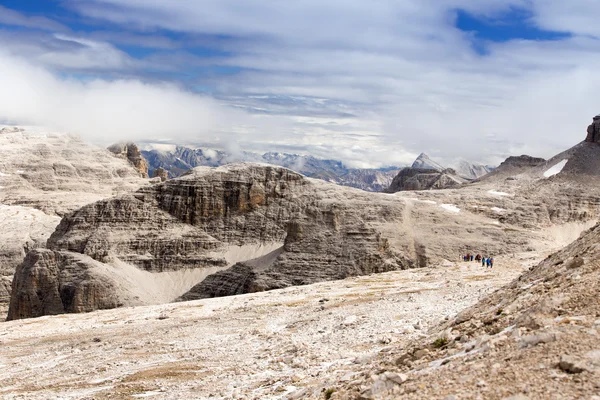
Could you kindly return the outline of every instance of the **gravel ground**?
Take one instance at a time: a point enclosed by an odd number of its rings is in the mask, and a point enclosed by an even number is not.
[[[428,327],[447,319],[513,279],[537,260],[538,254],[530,253],[510,259],[498,258],[493,270],[482,268],[479,263],[452,263],[433,269],[407,270],[253,294],[165,305],[114,309],[87,314],[63,315],[0,323],[0,397],[7,399],[157,398],[237,399],[319,398],[329,386],[337,382],[351,381],[356,370],[380,353],[398,345],[425,336]]]

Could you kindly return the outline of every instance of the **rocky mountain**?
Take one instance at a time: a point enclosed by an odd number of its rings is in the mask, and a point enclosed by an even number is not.
[[[536,167],[546,165],[546,160],[542,158],[533,157],[526,155],[522,155],[520,156],[511,156],[501,163],[500,166],[488,174],[480,178],[481,180],[488,179],[492,180],[509,178],[512,179],[516,176],[523,174],[526,174],[531,171]]]
[[[10,319],[118,308],[85,315],[66,315],[0,324],[0,358],[5,361],[0,378],[0,396],[21,395],[28,398],[139,397],[210,397],[235,398],[258,397],[354,399],[489,398],[507,399],[594,398],[599,396],[600,363],[598,343],[600,239],[600,152],[594,123],[587,140],[546,161],[525,157],[509,158],[498,171],[457,189],[370,193],[309,178],[284,168],[259,164],[238,164],[215,168],[199,167],[182,176],[86,205],[67,214],[43,247],[32,248],[16,271],[11,294]],[[494,269],[458,260],[468,251],[496,258]],[[33,233],[39,217],[20,225]],[[110,156],[126,166],[138,176],[127,160]]]
[[[495,168],[477,163],[472,163],[462,159],[460,159],[450,166],[453,173],[450,175],[458,175],[461,179],[473,180],[482,177],[490,172]],[[433,160],[425,153],[421,153],[413,163],[411,167],[420,170],[432,170],[438,172],[442,172],[448,168]]]
[[[387,193],[393,193],[401,191],[412,191],[438,189],[445,189],[460,186],[468,181],[460,177],[451,169],[446,169],[439,171],[432,169],[411,168],[402,169],[385,191]]]
[[[27,131],[21,128],[5,127],[0,130],[0,314],[5,315],[10,295],[9,289],[15,269],[30,250],[44,247],[48,238],[60,221],[62,216],[88,203],[111,196],[132,191],[147,183],[126,160],[117,158],[107,150],[90,146],[74,136],[63,134]]]
[[[447,168],[434,161],[425,153],[421,153],[413,163],[411,168],[417,169],[432,170],[440,172]]]
[[[108,150],[117,156],[124,159],[128,160],[140,174],[142,178],[149,178],[148,164],[141,152],[138,146],[134,143],[128,142],[130,143],[120,143],[114,144],[108,147]]]
[[[33,250],[16,272],[9,319],[67,312],[78,312],[120,305],[134,305],[253,292],[371,273],[423,266],[454,257],[472,246],[496,254],[551,242],[540,230],[540,235],[518,226],[528,219],[512,217],[512,210],[518,210],[519,199],[512,204],[485,195],[487,187],[480,188],[469,197],[461,191],[431,191],[417,198],[411,191],[405,196],[374,194],[309,178],[280,167],[252,164],[236,164],[217,168],[199,167],[178,178],[143,188],[134,193],[87,205],[64,218],[47,242],[47,250]],[[165,273],[181,282],[167,293],[159,283]],[[497,220],[502,216],[492,209],[497,205],[507,207],[506,220],[512,228],[506,231]],[[560,222],[592,218],[596,214],[577,215],[578,207],[573,203],[573,215],[564,214]],[[548,221],[535,217],[534,221],[542,226]],[[188,279],[174,278],[188,274]]]
[[[215,167],[232,163],[245,162],[265,163],[289,168],[306,176],[325,180],[337,184],[358,188],[364,190],[377,192],[387,188],[399,169],[394,167],[375,169],[355,169],[346,167],[339,161],[321,159],[311,156],[274,152],[269,152],[262,154],[247,152],[242,152],[238,154],[229,154],[223,151],[211,149],[193,149],[180,146],[165,151],[156,149],[148,150],[142,152],[149,164],[149,173],[153,177],[153,171],[161,167],[172,178],[177,177],[189,170],[199,166],[208,166]]]
[[[457,174],[462,177],[469,180],[474,180],[483,176],[489,173],[495,169],[493,167],[476,163],[471,163],[465,160],[459,160],[453,167]]]
[[[600,348],[598,344],[600,305],[597,296],[600,290],[600,225],[596,225],[567,247],[553,254],[512,282],[449,320],[433,327],[428,335],[405,346],[390,351],[360,373],[356,372],[357,379],[348,385],[342,383],[334,398],[405,398],[409,399],[458,397],[471,399],[482,395],[492,398],[596,398],[600,392]]]

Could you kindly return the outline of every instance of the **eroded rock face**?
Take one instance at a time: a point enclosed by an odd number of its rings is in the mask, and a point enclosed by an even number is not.
[[[99,202],[86,206],[65,218],[48,241],[48,247],[55,250],[65,250],[85,254],[99,261],[106,262],[115,257],[149,271],[155,272],[210,265],[223,265],[223,258],[212,255],[222,250],[226,244],[241,246],[254,243],[283,242],[286,233],[285,226],[290,219],[301,212],[304,206],[292,193],[296,186],[301,186],[307,183],[303,177],[286,169],[271,167],[246,166],[239,168],[224,168],[213,171],[209,168],[200,168],[185,176],[154,187],[147,187],[131,195]]]
[[[149,178],[148,171],[148,163],[143,156],[138,146],[134,143],[129,142],[127,143],[120,143],[112,145],[107,149],[120,158],[127,159],[135,168],[139,172],[141,177],[145,178]]]
[[[169,177],[168,171],[160,167],[156,169],[155,169],[152,174],[152,178],[160,178],[162,182],[166,181]]]
[[[210,270],[211,276],[203,275],[181,291],[159,298],[161,302],[228,295],[266,290],[398,269],[437,265],[469,251],[497,255],[529,250],[556,243],[555,237],[534,229],[550,226],[553,220],[561,222],[586,221],[594,217],[579,190],[557,191],[564,186],[546,179],[524,192],[509,186],[492,186],[480,183],[457,189],[385,194],[373,194],[308,178],[284,168],[257,164],[238,164],[216,168],[200,167],[181,177],[143,188],[132,194],[90,204],[65,217],[47,243],[48,249],[65,255],[55,268],[71,270],[73,262],[67,255],[85,256],[94,261],[94,271],[107,270],[121,294],[125,285],[129,301],[117,293],[120,304],[132,305],[137,295],[140,304],[152,304],[143,299],[144,291],[136,290],[148,277],[123,280],[119,274],[124,268],[150,275]],[[15,284],[28,294],[36,284],[24,264],[15,275]],[[540,203],[540,191],[543,199],[555,202],[566,201],[572,196],[571,208],[563,215],[549,216],[550,207]],[[93,297],[81,310],[98,308]],[[29,301],[29,297],[14,293],[15,302]],[[31,306],[15,304],[15,309],[26,310]],[[81,285],[77,279],[70,279],[73,285]],[[156,285],[161,286],[160,280],[152,278]]]
[[[41,249],[29,252],[23,263],[18,268],[18,273],[14,282],[11,301],[8,316],[8,320],[49,315],[61,314],[67,312],[85,312],[100,309],[114,308],[121,305],[115,281],[109,277],[98,274],[94,268],[97,262],[87,257],[78,254]],[[27,276],[26,280],[21,277]]]
[[[285,168],[251,164],[215,168],[199,168],[184,176],[155,186],[142,188],[136,193],[90,204],[65,217],[48,241],[47,246],[58,260],[51,263],[34,256],[20,266],[15,276],[14,308],[10,318],[28,317],[27,310],[38,310],[38,306],[20,304],[39,300],[29,295],[38,285],[39,278],[31,270],[65,270],[70,277],[77,268],[78,257],[86,256],[98,263],[126,262],[148,272],[161,272],[213,267],[228,267],[226,254],[229,248],[280,242],[284,245],[281,251],[246,263],[251,269],[245,284],[236,272],[244,267],[234,267],[231,288],[216,291],[212,295],[224,295],[289,286],[415,266],[409,257],[400,256],[390,249],[386,237],[377,226],[382,223],[401,221],[403,204],[391,201],[373,202],[368,193],[308,179]],[[102,296],[81,297],[86,304],[75,307],[63,307],[63,312],[74,312],[102,307],[108,302],[95,300],[115,297],[107,293]],[[79,287],[85,280],[69,279],[69,285]],[[346,190],[351,191],[352,201],[346,198]],[[220,282],[221,276],[208,278]],[[109,285],[104,285],[107,291],[115,290]]]
[[[27,252],[37,248],[44,247],[48,238],[56,228],[62,216],[86,204],[121,193],[134,191],[146,183],[127,161],[115,157],[107,150],[87,145],[74,135],[28,131],[21,128],[2,128],[0,136],[0,279],[8,283],[0,286],[9,287],[17,266],[22,263]],[[8,305],[8,298],[0,292],[0,314],[3,318]]]
[[[464,179],[457,176],[454,170],[450,169],[446,169],[439,171],[430,168],[426,169],[418,168],[405,168],[399,172],[392,182],[390,186],[385,192],[388,193],[394,193],[400,191],[420,190],[441,189],[456,187],[466,182]]]
[[[585,141],[587,142],[596,143],[600,142],[600,116],[596,116],[593,120],[592,124],[589,125],[587,129],[587,135]]]
[[[0,276],[0,311],[1,315],[6,315],[8,309],[8,305],[10,301],[11,289],[12,277]]]
[[[231,268],[208,277],[179,299],[190,300],[263,291],[336,279],[343,279],[350,276],[363,275],[419,266],[415,260],[404,256],[390,248],[389,242],[380,231],[359,220],[347,210],[332,209],[320,212],[316,215],[289,223],[285,243],[279,256],[270,262],[266,260],[253,260],[246,263],[238,263]]]

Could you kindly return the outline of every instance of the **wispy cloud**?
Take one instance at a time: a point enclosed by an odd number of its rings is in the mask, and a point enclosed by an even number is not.
[[[557,0],[427,0],[385,1],[299,0],[294,2],[229,0],[150,2],[139,0],[69,0],[64,4],[103,27],[95,32],[0,32],[0,43],[7,53],[0,57],[26,64],[15,81],[27,86],[25,74],[46,76],[43,81],[32,80],[42,93],[56,91],[60,103],[82,115],[72,123],[73,113],[56,111],[50,117],[42,106],[22,111],[22,116],[99,139],[101,130],[112,131],[98,109],[105,108],[133,139],[171,138],[175,141],[229,146],[233,143],[257,150],[291,149],[344,160],[354,165],[384,165],[407,162],[422,150],[443,161],[461,157],[486,163],[496,163],[512,153],[550,156],[582,139],[589,117],[596,114],[600,79],[594,70],[600,59],[598,31],[584,0],[575,0],[567,7]],[[486,51],[475,50],[473,35],[456,27],[457,9],[474,17],[501,21],[516,10],[528,18],[523,22],[541,29],[569,33],[547,41],[513,38],[499,42],[479,37],[476,43]],[[85,72],[87,83],[58,79],[57,72]],[[7,115],[8,101],[0,109],[0,116],[17,120],[15,108]],[[152,51],[128,52],[127,46],[141,47]]]
[[[42,16],[28,16],[24,14],[0,5],[0,24],[23,27],[37,30],[65,32],[70,30],[68,27],[53,20]]]

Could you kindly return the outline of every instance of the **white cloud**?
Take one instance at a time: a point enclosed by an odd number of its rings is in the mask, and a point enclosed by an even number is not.
[[[329,0],[276,1],[225,0],[150,2],[139,0],[72,0],[68,3],[86,17],[110,21],[137,32],[127,39],[131,43],[140,43],[145,35],[161,49],[178,48],[179,44],[151,33],[156,27],[191,35],[221,35],[232,39],[219,39],[219,49],[230,54],[208,59],[188,53],[162,53],[137,61],[108,42],[118,41],[109,34],[58,36],[63,47],[38,50],[35,39],[25,48],[24,41],[5,39],[6,48],[48,68],[62,69],[117,70],[134,76],[149,65],[166,70],[212,64],[243,69],[237,74],[199,78],[190,84],[210,85],[216,97],[198,96],[169,85],[143,83],[139,80],[94,80],[87,83],[59,80],[48,72],[28,65],[19,81],[26,89],[18,91],[23,110],[13,107],[7,117],[7,105],[1,104],[0,117],[16,119],[18,113],[30,123],[48,121],[63,129],[74,130],[95,137],[103,131],[115,131],[115,124],[122,124],[127,135],[148,140],[169,137],[181,142],[211,143],[226,147],[236,146],[246,149],[308,151],[318,156],[341,159],[353,165],[373,166],[408,162],[422,150],[444,163],[459,157],[485,164],[496,164],[509,155],[526,153],[548,157],[583,139],[589,118],[599,112],[597,101],[600,80],[595,67],[600,60],[598,27],[586,0],[565,3],[554,0],[406,0],[401,2]],[[486,43],[486,56],[473,51],[470,35],[454,27],[455,10],[460,8],[479,16],[494,18],[512,7],[522,7],[531,13],[530,23],[538,27],[572,33],[571,37],[551,42],[514,40],[503,43]],[[53,91],[64,110],[53,105],[51,114],[41,105],[28,109],[25,95],[52,98]],[[45,74],[43,80],[27,82],[27,76]]]
[[[189,93],[170,85],[148,84],[134,80],[121,80],[113,81],[95,80],[83,82],[72,79],[63,80],[58,78],[46,70],[32,65],[26,61],[0,53],[0,85],[3,89],[0,95],[0,116],[9,122],[42,126],[80,134],[89,139],[108,143],[129,138],[137,140],[149,137],[169,137],[175,140],[179,138],[187,140],[207,137],[220,127],[218,121],[230,118],[235,121],[236,113],[228,110],[225,117],[224,107],[219,106],[213,99]]]
[[[13,26],[19,26],[38,30],[53,31],[67,31],[70,29],[57,22],[45,17],[37,16],[27,16],[14,10],[4,7],[0,5],[0,24],[3,24]]]

